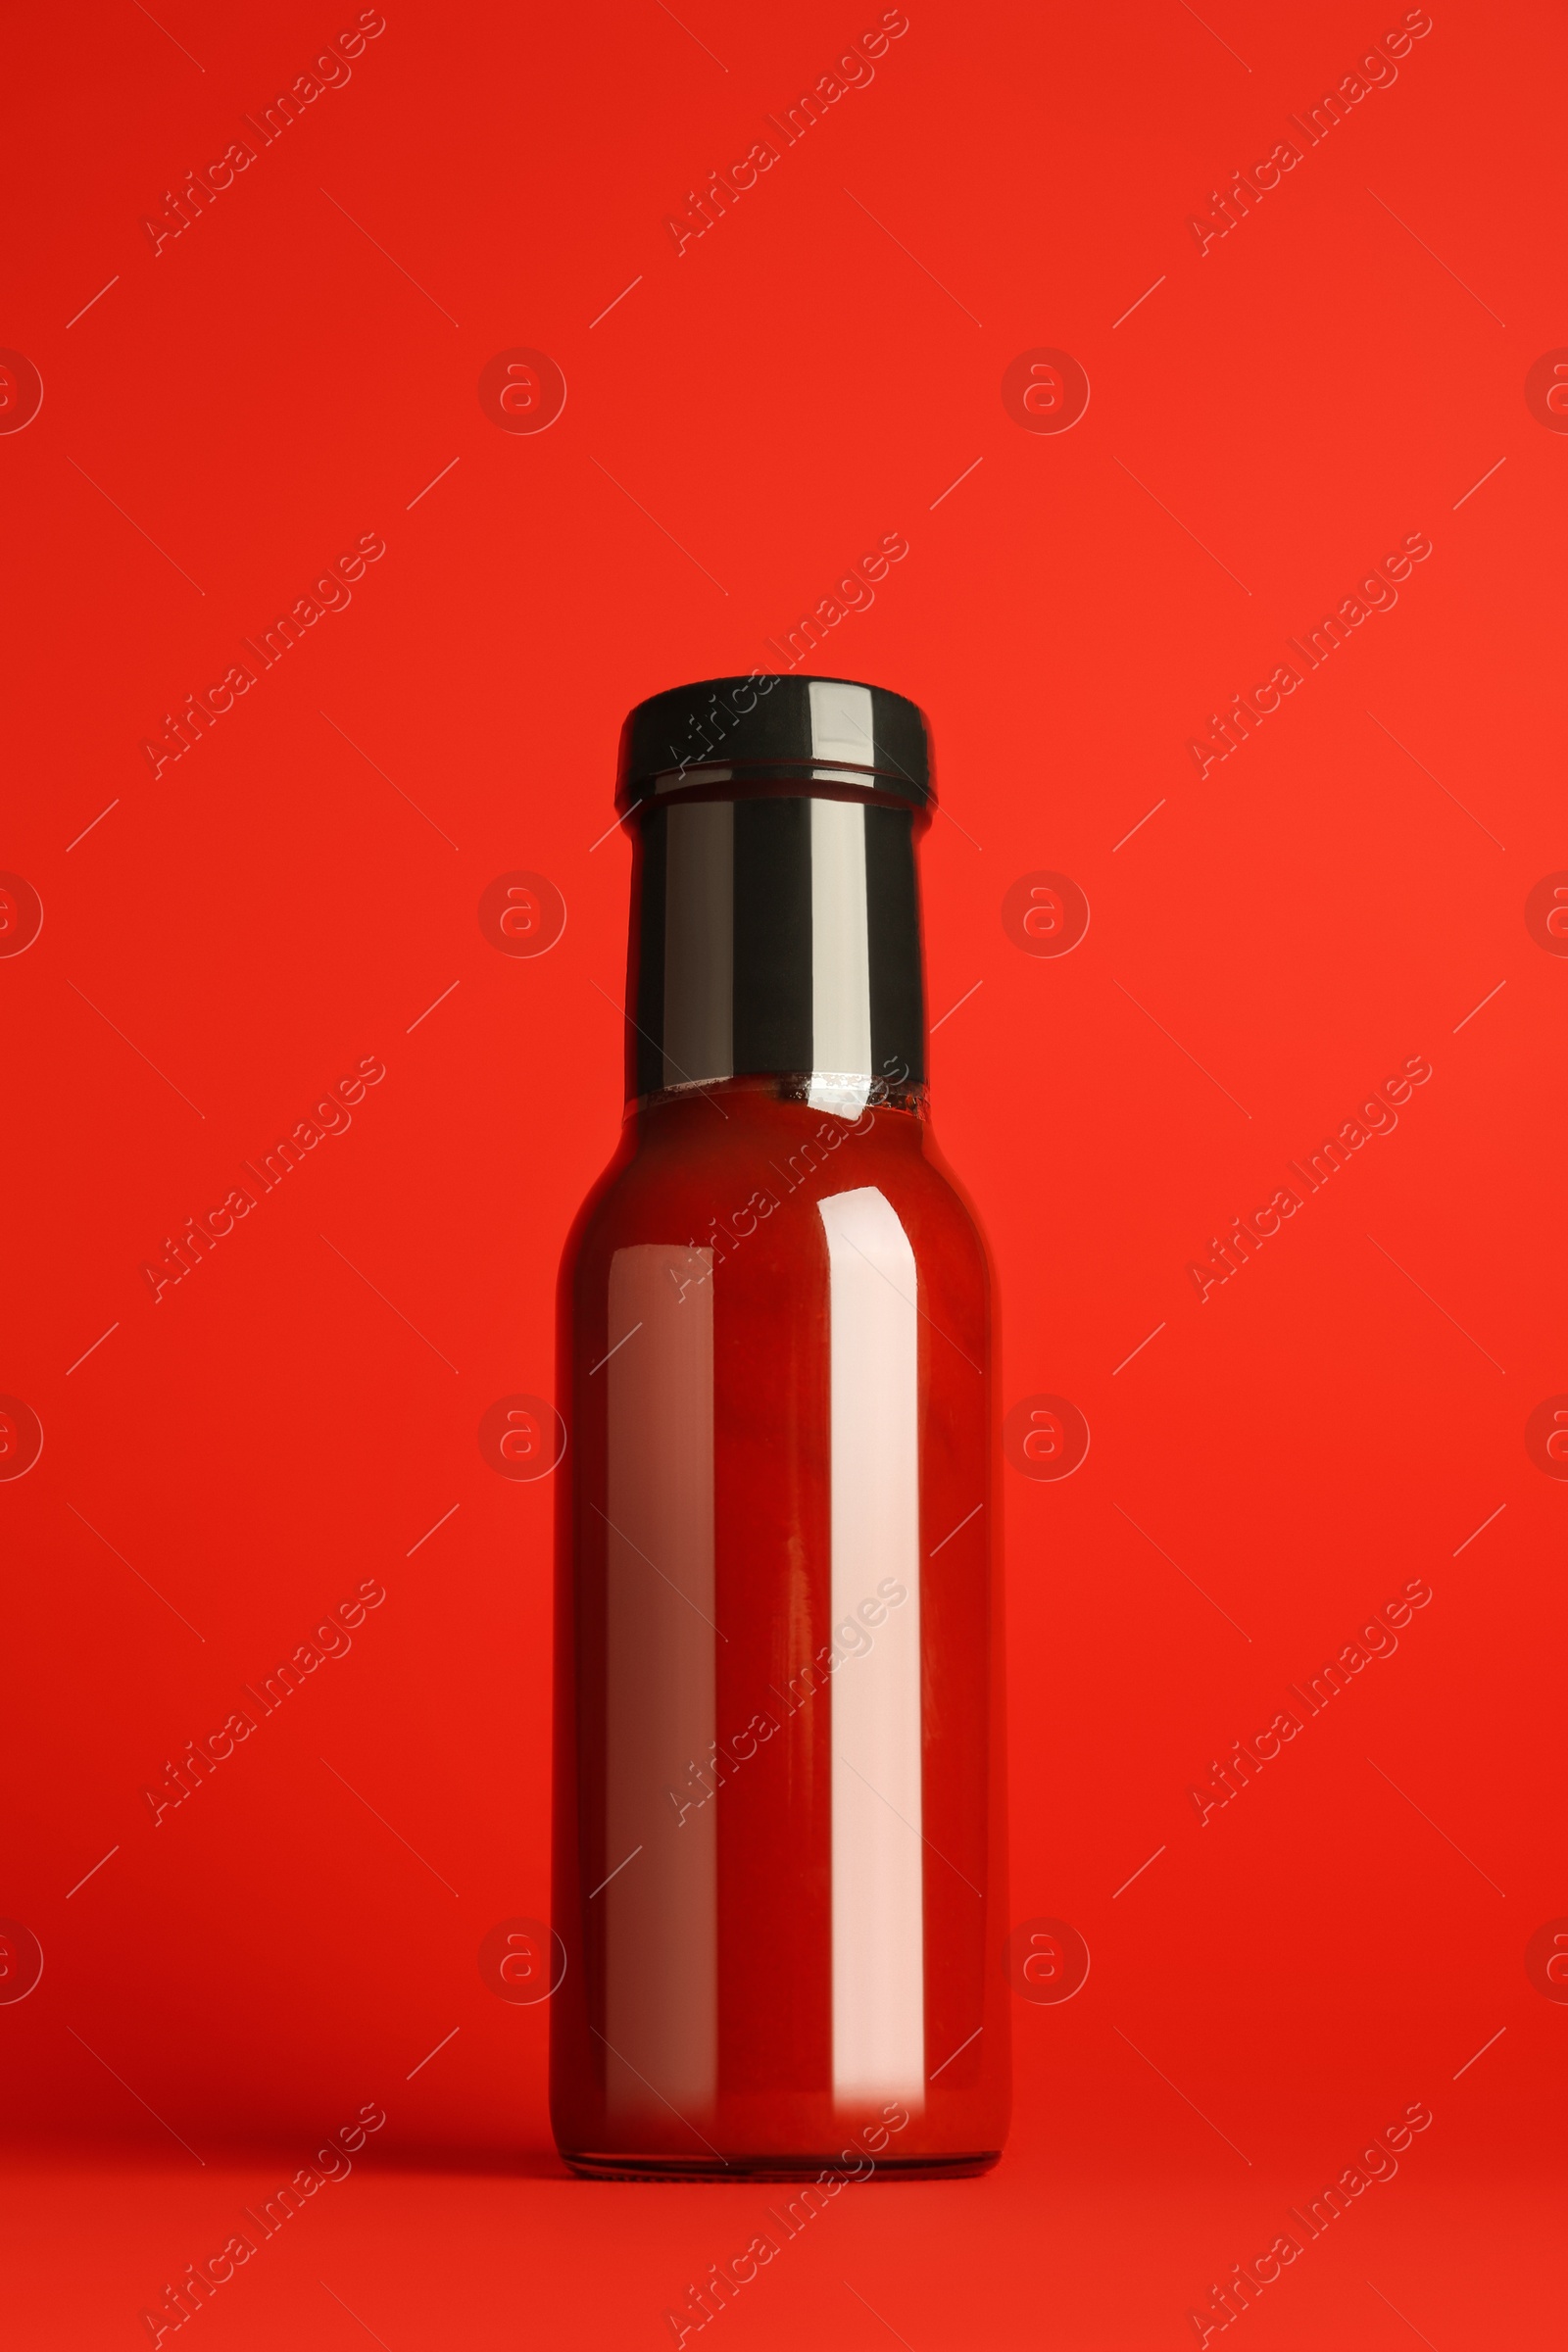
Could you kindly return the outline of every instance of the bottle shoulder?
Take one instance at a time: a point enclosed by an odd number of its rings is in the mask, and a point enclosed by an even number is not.
[[[726,1249],[746,1239],[762,1257],[796,1260],[803,1246],[812,1257],[823,1248],[815,1205],[836,1195],[869,1189],[882,1195],[905,1226],[919,1259],[937,1259],[989,1290],[989,1253],[972,1206],[936,1145],[928,1122],[906,1110],[867,1107],[857,1120],[819,1111],[806,1102],[716,1095],[630,1116],[618,1149],[582,1206],[567,1244],[564,1277],[580,1270],[597,1280],[615,1250],[653,1242]]]

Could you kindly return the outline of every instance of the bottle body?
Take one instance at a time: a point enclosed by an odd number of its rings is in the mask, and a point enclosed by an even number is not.
[[[618,1156],[579,1218],[562,1274],[560,1389],[570,1431],[558,1531],[555,1918],[567,1965],[552,2005],[552,2117],[560,2148],[582,2171],[790,2175],[829,2167],[963,2171],[994,2161],[1006,2128],[1008,2078],[999,1608],[989,1273],[979,1231],[934,1152],[918,1089],[827,1108],[777,1073],[661,1093],[633,1108]]]

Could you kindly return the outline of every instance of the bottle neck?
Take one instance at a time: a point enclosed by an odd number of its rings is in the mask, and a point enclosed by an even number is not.
[[[633,1102],[736,1078],[777,1078],[813,1106],[855,1118],[872,1099],[924,1098],[925,1015],[912,809],[862,796],[809,796],[777,791],[755,797],[681,799],[646,807],[636,827],[628,1001],[627,1095]]]

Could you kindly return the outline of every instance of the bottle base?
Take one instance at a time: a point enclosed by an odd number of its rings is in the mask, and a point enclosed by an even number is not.
[[[585,2179],[631,2181],[801,2181],[830,2172],[852,2180],[858,2177],[845,2170],[842,2153],[785,2156],[773,2153],[709,2160],[639,2153],[625,2155],[562,2149],[563,2158],[575,2176]],[[978,2177],[996,2166],[1001,2149],[877,2161],[865,2179],[943,2180]]]

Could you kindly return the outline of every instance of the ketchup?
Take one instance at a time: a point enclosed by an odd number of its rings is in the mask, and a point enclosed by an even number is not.
[[[929,1132],[915,844],[934,807],[927,722],[904,697],[847,681],[753,675],[679,688],[636,707],[623,729],[617,804],[634,841],[625,1125],[619,1150],[576,1220],[562,1267],[559,1394],[569,1431],[558,1521],[554,1909],[566,1968],[553,2003],[551,2099],[557,2144],[580,2173],[667,2177],[974,2173],[1000,2154],[1009,2104],[999,1571],[989,1275],[983,1239]]]

